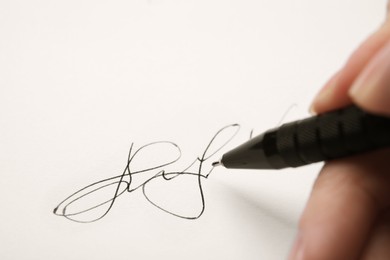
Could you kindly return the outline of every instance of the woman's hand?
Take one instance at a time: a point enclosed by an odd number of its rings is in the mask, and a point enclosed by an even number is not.
[[[366,154],[333,161],[326,163],[315,183],[312,193],[300,221],[298,237],[290,255],[290,259],[299,260],[329,260],[372,259],[376,260],[390,259],[390,149],[385,149]],[[313,113],[321,113],[339,108],[354,103],[370,112],[390,116],[390,20],[389,15],[387,21],[370,37],[365,41],[351,57],[347,63],[323,88],[313,102],[312,109]],[[390,10],[390,0],[387,8]]]

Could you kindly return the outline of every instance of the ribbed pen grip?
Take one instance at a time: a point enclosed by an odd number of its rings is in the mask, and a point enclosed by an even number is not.
[[[390,118],[373,115],[366,112],[355,106],[354,106],[305,119],[282,125],[277,131],[276,136],[276,146],[283,161],[290,167],[296,167],[316,162],[338,158],[388,146],[390,145]]]

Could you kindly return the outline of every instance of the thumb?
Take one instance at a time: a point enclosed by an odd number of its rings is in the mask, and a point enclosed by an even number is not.
[[[390,116],[390,44],[390,40],[388,40],[381,50],[377,52],[356,80],[349,91],[349,94],[354,103],[371,112]]]

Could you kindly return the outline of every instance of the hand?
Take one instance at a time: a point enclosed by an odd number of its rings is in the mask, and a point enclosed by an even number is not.
[[[390,149],[382,149],[368,154],[327,162],[316,180],[312,193],[300,221],[297,239],[290,255],[290,259],[299,260],[329,260],[372,259],[376,260],[390,259]],[[325,85],[313,102],[312,109],[313,113],[321,113],[354,103],[370,112],[390,116],[390,20],[389,15],[387,21],[370,37],[365,41],[351,57],[345,66]],[[389,0],[388,13],[390,12],[390,0]]]

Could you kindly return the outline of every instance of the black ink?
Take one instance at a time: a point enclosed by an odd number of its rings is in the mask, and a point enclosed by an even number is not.
[[[117,199],[126,192],[131,193],[141,188],[143,195],[148,202],[159,209],[167,213],[180,218],[189,219],[197,219],[204,213],[205,207],[205,201],[202,183],[202,180],[207,179],[212,172],[214,168],[206,169],[206,162],[208,161],[219,152],[235,137],[241,127],[237,124],[233,124],[222,128],[214,135],[206,147],[202,155],[198,157],[188,166],[184,170],[172,171],[167,172],[162,168],[173,164],[180,160],[182,153],[179,146],[173,142],[165,141],[155,142],[144,145],[133,152],[134,148],[133,143],[130,147],[125,168],[122,174],[92,183],[72,194],[61,202],[52,212],[56,215],[61,216],[73,221],[81,223],[90,223],[101,219],[107,215],[112,208]],[[187,216],[170,211],[154,202],[148,195],[146,189],[149,183],[156,179],[163,178],[166,182],[182,176],[190,176],[196,178],[201,204],[200,211],[196,214]],[[167,146],[165,147],[173,150],[177,154],[171,159],[156,165],[144,169],[133,171],[132,166],[134,159],[140,156],[144,150],[158,146],[159,145]],[[110,188],[111,186],[115,186],[115,191],[106,199],[101,200],[97,204],[93,198],[94,205],[77,209],[77,203],[89,198],[106,189]],[[133,180],[133,176],[143,174],[153,174],[140,184],[132,188]],[[228,131],[232,131],[226,139],[219,143],[215,140],[223,138]],[[84,217],[88,217],[88,213],[92,215],[87,221],[80,218]],[[93,213],[94,210],[102,210],[102,213]],[[68,209],[76,204],[76,210]],[[189,170],[196,166],[197,170]],[[159,170],[154,175],[153,170]]]

